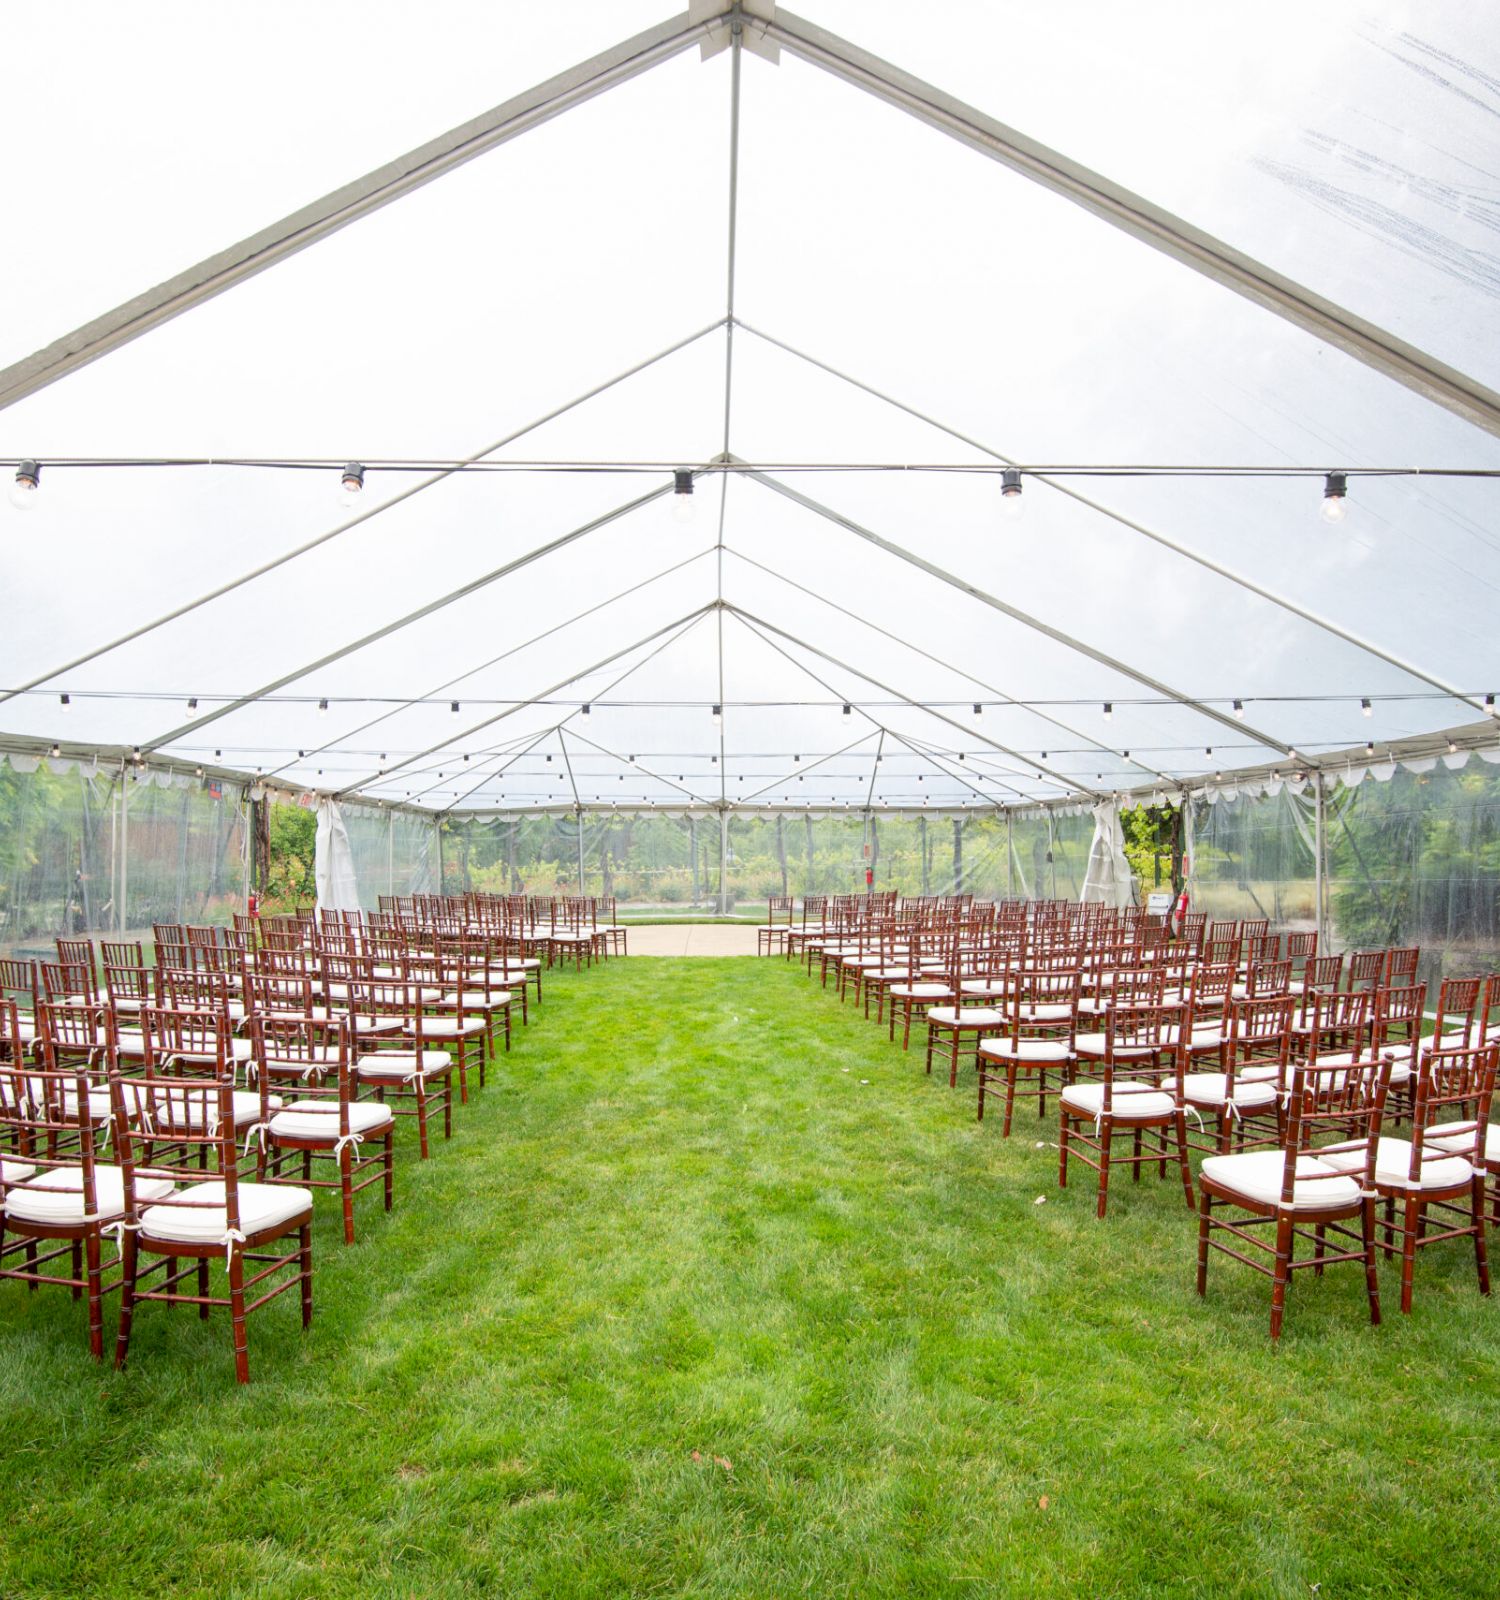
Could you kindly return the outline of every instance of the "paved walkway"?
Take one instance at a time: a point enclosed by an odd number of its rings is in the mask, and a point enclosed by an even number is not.
[[[748,925],[720,924],[632,925],[627,936],[630,956],[667,957],[701,957],[752,956],[756,954],[756,927]]]

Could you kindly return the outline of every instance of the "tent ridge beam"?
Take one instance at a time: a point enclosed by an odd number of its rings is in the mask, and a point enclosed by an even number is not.
[[[766,33],[779,47],[890,104],[1076,204],[1114,226],[1491,433],[1500,436],[1500,394],[1248,256],[1140,196],[850,42],[778,7]]]
[[[1032,630],[1239,734],[1248,734],[1290,758],[1305,759],[1281,739],[1197,701],[1190,696],[979,588],[965,579],[888,540],[846,516],[765,473],[750,470],[743,475],[799,505]]]
[[[513,705],[480,723],[476,724],[393,765],[388,773],[369,774],[340,791],[340,798],[364,789],[367,785],[406,769],[436,753],[539,702],[584,677],[609,665],[644,645],[653,643],[679,628],[686,632],[708,613],[705,605],[682,615],[550,685],[525,701]],[[564,719],[555,725],[560,734]]]
[[[0,410],[10,405],[467,162],[667,60],[703,39],[712,23],[693,22],[683,13],[660,23],[516,95],[476,117],[361,176],[116,307],[0,372]]]
[[[982,733],[966,728],[955,720],[911,697],[897,687],[890,685],[802,638],[738,606],[730,606],[733,613],[744,626],[757,633],[764,629],[890,694],[897,696],[905,705],[969,736],[971,743],[984,746],[1033,770],[1041,770],[1061,785],[1091,798],[1097,798],[1097,792],[1050,767],[1026,760],[1020,753]],[[831,693],[837,692],[803,663],[793,663]],[[1002,782],[1002,786],[1024,799],[1030,799],[1011,784]],[[878,727],[884,727],[862,707],[860,712]],[[1013,770],[1006,775],[1013,777],[1025,776],[1020,770]],[[772,640],[764,640],[779,650]]]
[[[825,596],[811,590],[733,547],[725,547],[729,554],[892,642],[937,665],[954,672],[999,701],[1023,710],[1072,737],[1080,738],[1096,749],[1167,782],[1176,782],[1170,776],[1068,724],[988,683],[950,661],[946,661]]]

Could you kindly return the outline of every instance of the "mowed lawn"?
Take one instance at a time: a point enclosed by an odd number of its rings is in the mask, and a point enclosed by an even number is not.
[[[1101,1225],[1086,1168],[1068,1193],[1056,1189],[1055,1128],[1026,1111],[1010,1141],[975,1120],[971,1073],[956,1092],[784,962],[632,959],[549,979],[544,1005],[426,1166],[404,1130],[394,1214],[362,1205],[359,1245],[346,1250],[319,1200],[315,1326],[303,1336],[290,1297],[251,1317],[252,1386],[234,1386],[227,1319],[143,1306],[126,1376],[89,1363],[82,1309],[64,1294],[0,1285],[0,1595],[942,1596],[947,1595],[1494,1595],[1500,1581],[1487,1537],[1500,1463],[1500,1304],[1480,1299],[1467,1245],[1437,1246],[1419,1261],[1415,1315],[1402,1318],[1388,1267],[1385,1326],[1369,1328],[1358,1270],[1296,1282],[1280,1349],[1267,1340],[1268,1283],[1218,1257],[1206,1302],[1193,1293],[1194,1229],[1174,1181],[1120,1182]]]

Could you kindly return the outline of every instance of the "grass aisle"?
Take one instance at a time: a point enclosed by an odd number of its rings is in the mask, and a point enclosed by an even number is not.
[[[1193,1228],[1174,1183],[1121,1184],[1101,1226],[1087,1179],[1059,1194],[1052,1131],[1026,1114],[1010,1142],[974,1122],[971,1076],[955,1093],[783,962],[631,960],[549,980],[546,1005],[425,1167],[405,1140],[393,1216],[362,1207],[358,1247],[338,1244],[331,1205],[319,1202],[315,1328],[302,1337],[290,1299],[251,1318],[252,1387],[235,1392],[227,1322],[143,1306],[125,1377],[88,1363],[82,1309],[63,1295],[0,1285],[0,1594],[755,1596],[1493,1594],[1493,1560],[1473,1531],[1493,1497],[1500,1421],[1500,1306],[1480,1300],[1463,1246],[1436,1248],[1419,1263],[1415,1316],[1402,1319],[1387,1269],[1387,1325],[1369,1329],[1357,1270],[1295,1284],[1281,1350],[1266,1340],[1269,1285],[1229,1262],[1214,1266],[1207,1303],[1192,1294]]]

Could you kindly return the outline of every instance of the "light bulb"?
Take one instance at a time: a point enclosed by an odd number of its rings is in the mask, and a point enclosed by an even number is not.
[[[356,504],[364,488],[365,468],[361,463],[351,462],[344,467],[341,475],[338,499],[340,503],[347,506]]]
[[[694,511],[694,483],[692,474],[689,470],[678,469],[674,474],[672,513],[675,520],[686,523],[693,519]]]
[[[1244,714],[1244,708],[1242,700],[1238,699],[1234,699],[1232,705],[1233,714],[1238,720],[1243,720]]]
[[[24,511],[31,510],[36,506],[39,488],[40,466],[35,460],[26,459],[19,462],[9,494],[10,502],[16,509]]]
[[[1002,472],[1001,515],[1009,521],[1019,520],[1025,510],[1022,489],[1021,474],[1018,469],[1008,468]]]
[[[1347,479],[1344,473],[1328,473],[1325,479],[1325,487],[1321,513],[1324,520],[1331,524],[1343,523],[1347,514],[1346,496],[1347,490]]]
[[[1372,708],[1371,701],[1367,698],[1362,698],[1360,704],[1363,715],[1367,718],[1372,717]]]

